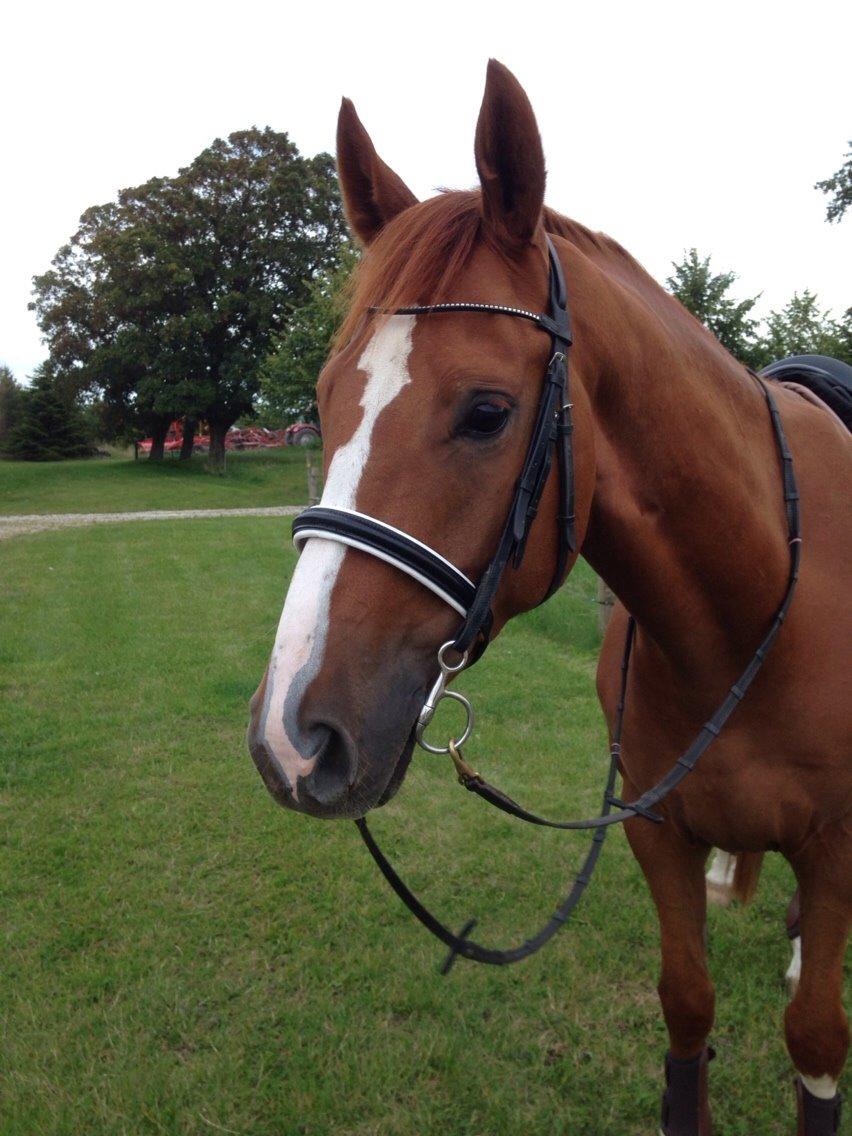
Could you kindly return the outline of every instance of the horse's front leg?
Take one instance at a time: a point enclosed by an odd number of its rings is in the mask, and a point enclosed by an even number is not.
[[[689,843],[673,832],[668,824],[657,825],[643,818],[625,824],[628,840],[648,882],[657,909],[660,927],[662,964],[658,989],[670,1041],[665,1068],[666,1085],[663,1098],[661,1131],[666,1136],[712,1136],[708,1090],[708,1063],[712,1055],[706,1041],[714,1019],[714,990],[706,966],[705,936],[706,898],[704,867],[708,850]]]
[[[836,1087],[849,1049],[849,1027],[842,1003],[844,951],[852,920],[852,843],[848,829],[842,822],[818,834],[791,862],[800,884],[801,974],[796,992],[786,1011],[785,1025],[788,1050],[798,1074],[797,1089],[799,1116],[799,1136],[833,1136],[839,1132],[841,1100]]]

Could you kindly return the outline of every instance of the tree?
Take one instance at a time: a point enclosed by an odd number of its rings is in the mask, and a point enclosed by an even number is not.
[[[205,420],[210,426],[212,467],[223,469],[226,432],[237,418],[251,411],[260,381],[260,370],[275,335],[283,331],[292,312],[308,300],[314,277],[336,265],[347,238],[331,156],[303,158],[284,133],[252,128],[215,141],[174,178],[158,178],[120,193],[116,202],[87,210],[72,241],[58,252],[50,271],[34,280],[35,308],[56,365],[76,373],[79,384],[98,386],[117,419],[153,431],[177,416]]]
[[[816,296],[806,289],[801,294],[796,293],[784,308],[770,313],[766,321],[766,333],[762,341],[763,363],[793,355],[808,354],[821,354],[852,362],[852,309],[848,310],[842,322],[834,320],[827,311],[821,310]]]
[[[317,378],[327,358],[331,342],[344,314],[343,296],[346,284],[357,261],[356,252],[350,247],[343,251],[339,265],[335,270],[318,275],[312,284],[307,302],[293,311],[282,334],[274,338],[272,351],[263,364],[260,372],[259,419],[263,425],[278,427],[295,419],[317,420],[316,393]]]
[[[846,212],[852,205],[852,140],[850,140],[845,162],[836,173],[826,180],[817,182],[814,188],[821,190],[824,194],[832,196],[826,207],[826,218],[829,222],[840,221]]]
[[[32,377],[30,387],[21,392],[22,404],[19,419],[6,437],[3,448],[6,456],[20,460],[43,461],[92,456],[94,450],[84,417],[74,400],[67,395],[49,364],[45,362],[37,368]]]
[[[0,365],[0,451],[3,450],[6,437],[15,426],[20,417],[22,405],[22,389],[15,379],[11,369],[5,365]]]
[[[179,461],[187,461],[192,457],[197,429],[197,422],[188,416],[185,416],[182,424],[182,435],[181,446],[179,456]]]
[[[756,333],[758,321],[750,315],[760,296],[737,301],[728,294],[738,276],[733,272],[712,273],[709,258],[700,259],[696,248],[686,251],[681,264],[672,263],[674,273],[665,282],[673,295],[706,326],[735,357],[748,364],[754,363],[757,346]]]
[[[840,341],[840,352],[837,357],[852,366],[852,306],[845,311],[845,312],[838,326]]]

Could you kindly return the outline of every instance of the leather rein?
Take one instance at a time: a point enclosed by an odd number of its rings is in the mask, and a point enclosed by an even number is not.
[[[539,404],[526,456],[496,550],[477,585],[437,552],[396,527],[352,510],[316,506],[303,511],[292,524],[296,547],[313,537],[338,542],[375,556],[420,582],[460,614],[463,621],[455,639],[441,646],[438,655],[440,673],[421,712],[415,730],[416,742],[431,753],[450,754],[462,785],[498,809],[529,823],[566,830],[595,830],[583,864],[566,897],[536,934],[510,949],[487,948],[469,937],[476,920],[471,920],[456,934],[436,918],[407,886],[379,848],[363,817],[354,823],[384,877],[415,917],[450,949],[441,971],[446,974],[458,956],[494,966],[518,962],[539,950],[566,923],[579,902],[595,868],[609,828],[637,816],[658,824],[664,819],[653,810],[692,770],[723,728],[759,672],[791,606],[798,576],[802,547],[798,491],[790,451],[775,400],[765,382],[752,372],[767,403],[781,465],[790,558],[785,594],[769,628],[747,666],[697,736],[662,779],[631,803],[614,796],[619,764],[629,665],[637,624],[630,615],[621,665],[620,690],[610,749],[610,762],[599,816],[583,820],[553,821],[533,814],[483,778],[462,758],[461,747],[473,731],[473,711],[466,697],[446,687],[451,677],[479,658],[488,644],[493,621],[492,604],[507,564],[519,567],[555,453],[559,472],[558,549],[552,581],[542,603],[562,584],[570,554],[577,550],[574,510],[573,428],[569,395],[568,354],[572,340],[564,275],[553,244],[547,236],[549,263],[549,314],[500,305],[462,302],[400,308],[389,314],[420,315],[479,312],[524,319],[533,323],[551,336],[551,357],[545,372]],[[423,735],[440,701],[447,697],[464,705],[468,720],[462,735],[442,747],[428,743]],[[448,649],[462,656],[456,665],[444,661]]]

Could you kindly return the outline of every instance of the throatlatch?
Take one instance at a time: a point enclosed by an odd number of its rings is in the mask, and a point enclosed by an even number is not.
[[[775,401],[765,382],[750,371],[765,395],[781,464],[791,564],[785,594],[771,625],[749,663],[718,708],[665,776],[636,800],[628,803],[613,795],[619,765],[629,663],[636,632],[636,621],[630,616],[621,666],[621,686],[610,751],[610,762],[600,815],[585,820],[553,821],[535,815],[490,784],[464,760],[461,750],[473,729],[473,710],[467,698],[446,686],[453,676],[480,657],[489,642],[494,598],[507,565],[520,566],[555,452],[559,469],[558,548],[552,581],[542,603],[561,585],[570,553],[577,551],[574,506],[573,427],[569,394],[568,355],[572,340],[564,274],[549,236],[549,315],[506,306],[463,302],[400,308],[391,314],[431,315],[445,313],[478,312],[528,319],[551,336],[551,356],[545,374],[533,431],[497,548],[477,585],[441,555],[393,525],[354,511],[320,506],[307,509],[294,520],[293,535],[297,546],[310,538],[332,540],[374,555],[420,582],[460,614],[464,620],[454,640],[444,643],[438,654],[439,674],[420,713],[415,732],[416,741],[429,753],[450,755],[463,786],[503,812],[532,824],[567,830],[594,830],[590,849],[568,895],[539,932],[518,946],[504,950],[486,948],[468,937],[476,923],[472,919],[455,935],[427,909],[401,879],[377,845],[363,817],[355,822],[364,842],[388,882],[419,921],[450,948],[441,973],[447,973],[457,956],[497,966],[516,962],[538,951],[566,922],[580,900],[598,860],[608,828],[636,816],[659,824],[663,822],[654,809],[695,767],[699,759],[717,737],[759,672],[789,610],[796,584],[801,556],[799,498],[791,455]],[[450,698],[464,706],[468,718],[463,733],[443,747],[426,741],[425,732],[441,699]],[[461,657],[454,665],[445,657],[450,648]]]

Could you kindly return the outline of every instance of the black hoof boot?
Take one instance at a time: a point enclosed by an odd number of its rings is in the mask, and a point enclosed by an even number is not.
[[[811,1094],[800,1078],[796,1078],[796,1089],[798,1108],[798,1136],[836,1136],[840,1131],[841,1107],[842,1099],[839,1093],[829,1099],[822,1099]]]
[[[710,1047],[705,1047],[697,1057],[690,1059],[677,1059],[667,1053],[665,1067],[666,1087],[662,1102],[661,1133],[665,1136],[712,1136],[712,1124],[709,1104],[708,1081],[708,1063],[716,1055]]]

